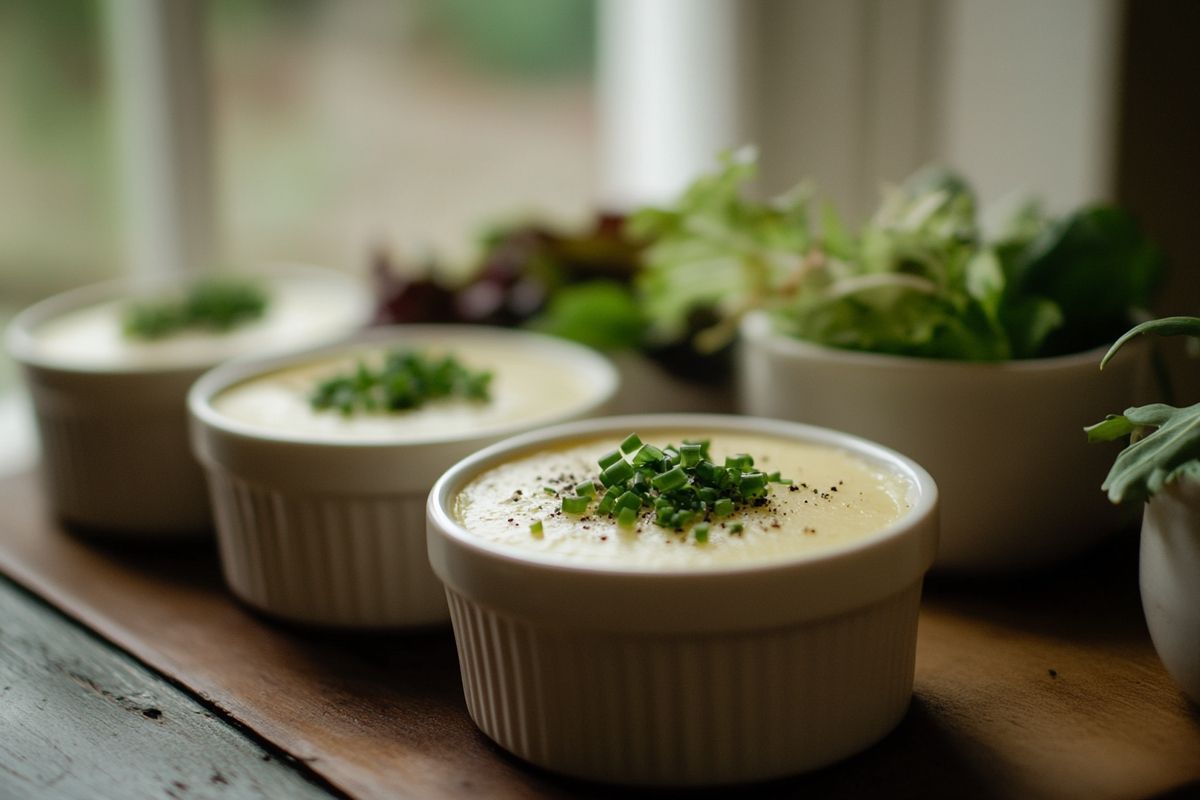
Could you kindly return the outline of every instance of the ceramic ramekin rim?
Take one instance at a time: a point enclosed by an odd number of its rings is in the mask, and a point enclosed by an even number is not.
[[[586,346],[544,334],[522,330],[465,324],[405,324],[373,327],[320,345],[271,356],[249,356],[230,360],[208,371],[193,384],[188,394],[189,415],[207,431],[217,432],[226,437],[267,446],[301,447],[314,449],[373,450],[464,443],[479,440],[491,441],[528,430],[532,425],[555,424],[603,406],[611,400],[619,386],[619,377],[615,367],[601,354]],[[404,436],[342,440],[266,430],[225,416],[214,407],[213,401],[219,393],[240,382],[315,359],[389,343],[400,344],[405,339],[434,338],[451,338],[508,337],[526,344],[555,352],[595,378],[587,384],[595,392],[582,402],[549,414],[535,422],[519,421],[488,428],[422,437]]]
[[[498,613],[564,628],[659,635],[722,634],[801,624],[842,614],[894,597],[920,583],[935,558],[937,539],[937,490],[932,478],[915,462],[884,447],[841,432],[778,420],[722,415],[661,414],[608,417],[564,425],[508,439],[464,459],[444,473],[430,493],[427,508],[427,548],[434,571],[450,590]],[[482,470],[509,457],[560,441],[607,433],[622,438],[629,430],[680,429],[764,432],[795,436],[803,440],[845,448],[904,475],[915,495],[911,509],[896,522],[858,540],[820,552],[762,562],[705,569],[647,569],[591,564],[514,551],[473,536],[454,519],[450,504],[457,491]]]
[[[705,414],[646,414],[604,417],[568,423],[515,436],[496,443],[461,460],[445,472],[431,490],[428,503],[429,522],[442,534],[474,552],[503,562],[540,569],[588,574],[692,580],[699,576],[728,575],[753,575],[789,567],[827,562],[854,556],[904,534],[937,512],[937,486],[928,472],[909,457],[864,438],[826,428],[788,421],[737,415]],[[894,522],[866,536],[816,552],[780,559],[714,568],[640,569],[614,565],[592,565],[536,553],[518,553],[471,534],[454,517],[450,507],[453,497],[471,478],[512,457],[554,444],[607,433],[623,436],[633,430],[686,429],[773,434],[843,449],[897,472],[909,483],[913,505]]]
[[[147,275],[130,275],[101,281],[61,292],[37,302],[18,313],[9,324],[5,333],[5,348],[18,363],[45,371],[76,375],[130,376],[198,374],[228,359],[224,357],[198,360],[172,366],[154,365],[131,365],[92,367],[62,361],[38,353],[36,331],[39,326],[64,313],[118,297],[129,292],[144,292],[174,288],[196,280],[203,275],[191,272],[172,272]],[[280,261],[262,264],[242,271],[216,271],[213,275],[300,277],[306,275],[323,281],[340,283],[359,307],[364,323],[370,311],[370,294],[356,277],[341,271],[306,263]]]
[[[1022,373],[1054,372],[1086,368],[1100,372],[1099,363],[1111,345],[1106,344],[1080,352],[1047,357],[998,361],[971,361],[929,358],[837,348],[783,334],[775,330],[769,311],[757,310],[745,315],[739,327],[744,344],[755,343],[766,347],[778,354],[811,360],[842,363],[846,365],[899,370],[922,370],[944,374],[954,372],[974,374],[1013,372]]]

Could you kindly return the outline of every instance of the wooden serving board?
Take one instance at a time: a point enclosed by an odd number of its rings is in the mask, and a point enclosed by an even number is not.
[[[288,628],[259,618],[233,602],[223,589],[212,545],[158,551],[93,543],[66,533],[46,516],[35,479],[23,476],[0,482],[0,570],[228,716],[298,759],[329,784],[355,798],[413,798],[609,796],[613,789],[551,776],[504,754],[477,731],[466,714],[451,633],[447,629],[385,636],[339,635]],[[911,711],[895,732],[869,751],[818,773],[747,789],[738,794],[848,798],[886,793],[890,797],[1110,798],[1200,795],[1200,713],[1173,685],[1153,653],[1142,618],[1136,583],[1136,539],[1129,535],[1065,570],[998,582],[932,582],[927,588],[920,626],[915,696]]]

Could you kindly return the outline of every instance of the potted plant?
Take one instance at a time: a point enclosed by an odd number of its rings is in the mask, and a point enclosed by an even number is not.
[[[1145,502],[1140,549],[1140,584],[1143,606],[1152,641],[1167,670],[1192,700],[1200,704],[1200,403],[1181,408],[1160,403],[1130,408],[1086,429],[1091,442],[1129,439],[1130,443],[1116,458],[1102,486],[1114,504]],[[1113,345],[1101,362],[1102,368],[1129,340],[1144,334],[1200,336],[1200,317],[1171,317],[1145,322],[1132,328]]]

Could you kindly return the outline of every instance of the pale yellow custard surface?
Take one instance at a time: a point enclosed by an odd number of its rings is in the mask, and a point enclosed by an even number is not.
[[[453,500],[453,516],[473,535],[514,553],[544,555],[553,559],[609,567],[667,571],[746,566],[824,552],[869,535],[899,519],[909,508],[910,483],[898,474],[841,449],[761,434],[688,430],[637,430],[643,441],[660,447],[685,440],[711,440],[710,453],[714,463],[723,464],[725,456],[746,453],[755,458],[754,468],[793,479],[793,485],[771,484],[765,505],[744,507],[727,518],[710,517],[707,543],[696,542],[692,526],[681,532],[657,526],[652,508],[644,508],[633,529],[620,528],[613,518],[596,516],[594,502],[583,516],[561,512],[561,496],[582,480],[599,478],[598,459],[618,446],[620,437],[591,438],[522,456],[483,472],[464,486]],[[543,523],[540,536],[530,530],[535,521]],[[742,523],[743,531],[734,532],[733,523]]]
[[[224,332],[189,328],[157,339],[145,340],[125,335],[123,327],[126,310],[138,301],[127,298],[100,302],[64,313],[39,325],[35,331],[35,346],[38,357],[64,366],[91,369],[153,369],[211,365],[233,356],[311,344],[355,329],[362,321],[366,310],[359,295],[327,281],[296,279],[264,280],[268,303],[263,315]]]
[[[447,344],[433,339],[408,341],[384,347],[375,345],[253,377],[225,389],[212,400],[216,412],[240,424],[268,434],[292,435],[309,440],[337,442],[394,441],[415,442],[479,435],[572,413],[595,397],[595,388],[588,384],[588,373],[571,368],[565,359],[503,337],[488,338],[484,335]],[[470,370],[492,372],[488,400],[448,398],[431,401],[415,409],[392,411],[358,411],[346,416],[335,409],[313,410],[309,399],[318,384],[329,377],[352,372],[360,361],[376,368],[391,350],[418,352],[431,359],[451,355]]]

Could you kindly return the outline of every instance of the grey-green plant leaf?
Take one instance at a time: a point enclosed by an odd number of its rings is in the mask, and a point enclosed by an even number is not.
[[[1133,427],[1151,427],[1155,430],[1127,447],[1118,455],[1102,487],[1114,503],[1145,500],[1162,489],[1165,484],[1181,475],[1194,475],[1200,465],[1200,403],[1184,408],[1176,408],[1162,403],[1127,409],[1123,415]]]
[[[1115,441],[1129,436],[1136,430],[1136,426],[1123,415],[1108,415],[1104,421],[1084,428],[1088,441],[1094,443]]]
[[[1101,370],[1120,349],[1132,339],[1145,334],[1153,334],[1161,336],[1186,335],[1195,337],[1200,335],[1200,317],[1182,316],[1174,316],[1146,321],[1133,327],[1119,338],[1111,347],[1100,362]]]

